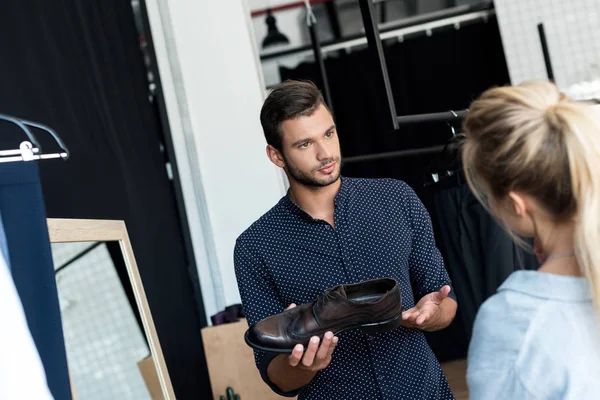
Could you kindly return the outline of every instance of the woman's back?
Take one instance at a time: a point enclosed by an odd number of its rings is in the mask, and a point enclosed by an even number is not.
[[[510,276],[500,288],[498,293],[490,298],[481,308],[478,314],[469,351],[468,370],[467,377],[472,399],[591,399],[600,397],[600,326],[593,307],[592,296],[585,278],[530,271],[517,271]]]

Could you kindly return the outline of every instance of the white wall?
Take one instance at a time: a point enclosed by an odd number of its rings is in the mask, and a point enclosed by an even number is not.
[[[600,78],[600,2],[596,0],[579,0],[559,1],[537,0],[496,0],[495,2],[503,44],[512,83],[517,84],[526,80],[547,78],[542,49],[537,28],[538,23],[543,22],[549,48],[556,83],[562,90],[579,82]]]
[[[250,13],[244,0],[216,1],[178,0],[147,0],[148,12],[177,160],[179,167],[206,312],[208,317],[230,304],[240,302],[233,267],[233,251],[236,237],[262,214],[275,204],[284,193],[284,184],[279,170],[269,162],[265,154],[265,143],[259,120],[259,112],[265,95],[264,84],[250,21]]]

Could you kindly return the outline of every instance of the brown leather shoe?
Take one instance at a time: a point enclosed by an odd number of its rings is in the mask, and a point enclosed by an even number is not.
[[[300,344],[307,346],[311,337],[318,336],[322,339],[323,335],[330,330],[336,335],[343,331],[358,328],[368,332],[379,332],[397,329],[401,324],[402,305],[400,292],[396,280],[391,278],[382,278],[354,284],[339,285],[327,290],[312,303],[303,304],[292,309],[266,318],[249,327],[245,334],[246,343],[251,347],[265,351],[279,353],[291,353],[295,345]]]

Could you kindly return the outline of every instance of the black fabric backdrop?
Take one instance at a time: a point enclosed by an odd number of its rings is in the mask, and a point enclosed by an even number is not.
[[[394,43],[383,46],[398,115],[406,115],[464,109],[480,94],[491,86],[508,84],[510,82],[497,22],[492,18],[485,22],[435,32],[429,37],[425,35],[406,37],[403,43]],[[348,54],[343,53],[327,58],[325,64],[331,90],[336,123],[338,127],[344,157],[445,144],[452,136],[451,130],[446,123],[423,123],[405,126],[393,132],[386,98],[373,72],[370,56],[366,50],[355,50]],[[452,276],[453,268],[481,268],[475,263],[465,266],[461,265],[462,260],[447,255],[464,249],[444,248],[451,232],[440,229],[440,213],[447,212],[439,208],[440,198],[434,201],[442,188],[424,188],[426,172],[435,160],[447,157],[436,154],[344,164],[343,175],[363,177],[392,177],[404,180],[415,190],[432,216],[437,243],[445,257],[448,270]],[[477,301],[459,303],[459,313],[451,326],[443,331],[427,334],[428,340],[440,361],[462,358],[466,355],[473,318],[481,300],[478,296]],[[293,69],[280,67],[281,79],[310,79],[323,88],[316,64],[307,62]],[[508,252],[494,252],[501,262],[506,260],[507,268],[513,268],[513,251]],[[457,293],[463,288],[469,294],[469,283],[458,274],[454,274]],[[495,279],[487,279],[488,287],[502,281],[506,269]],[[454,218],[463,215],[461,211],[448,204],[448,209]],[[495,288],[473,288],[478,294],[483,290],[488,297]],[[491,228],[486,231],[500,236],[498,231]],[[491,224],[490,217],[480,219]],[[473,247],[481,245],[472,240]]]
[[[198,311],[189,269],[191,264],[186,257],[174,194],[166,173],[164,157],[160,150],[161,134],[158,120],[148,101],[146,77],[130,2],[126,1],[91,2],[79,0],[48,1],[44,0],[22,0],[4,8],[0,15],[0,112],[46,124],[58,132],[73,152],[70,161],[39,161],[48,217],[68,218],[123,219],[127,226],[177,398],[183,399],[211,397],[200,332],[204,310]],[[0,148],[15,148],[23,137],[1,124]],[[41,140],[45,151],[56,149],[51,140]]]
[[[479,23],[434,33],[430,38],[424,35],[412,38],[406,37],[404,42],[384,46],[388,70],[398,115],[405,115],[463,109],[467,107],[473,99],[491,86],[510,83],[500,36],[496,20],[492,18],[486,23]],[[385,94],[379,88],[377,77],[372,73],[369,55],[366,50],[356,50],[349,53],[327,58],[325,64],[331,90],[336,122],[339,130],[342,149],[344,157],[443,144],[451,135],[450,129],[444,124],[434,123],[403,126],[393,133]],[[412,157],[406,158],[364,162],[344,165],[344,175],[370,177],[393,176],[404,179],[413,187],[422,187],[423,179],[422,172],[430,157]],[[281,79],[310,79],[322,88],[316,64],[306,62],[293,69],[280,67]]]

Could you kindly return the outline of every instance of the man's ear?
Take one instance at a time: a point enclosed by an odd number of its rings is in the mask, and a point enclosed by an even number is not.
[[[527,216],[528,212],[528,205],[526,199],[520,194],[512,191],[508,193],[508,197],[510,202],[510,205],[514,214],[519,217],[523,217]]]
[[[272,163],[281,168],[283,168],[286,166],[282,153],[271,145],[267,145],[266,149],[267,155]]]

